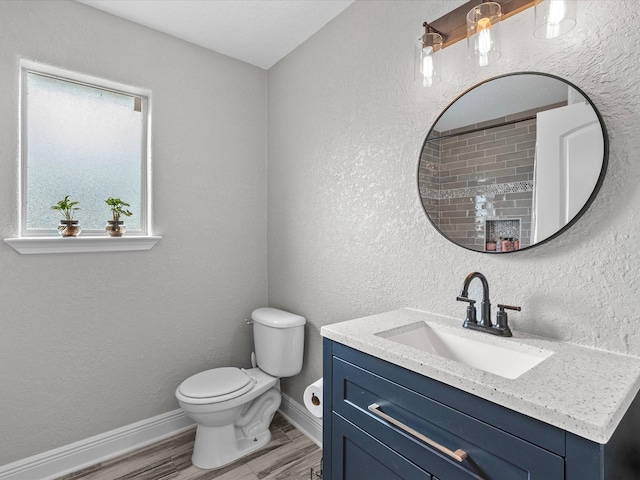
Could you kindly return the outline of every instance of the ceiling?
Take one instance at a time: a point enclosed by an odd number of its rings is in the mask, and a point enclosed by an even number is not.
[[[267,70],[310,37],[351,4],[355,0],[126,0],[76,0],[79,2],[142,25],[152,28],[206,48],[254,65]]]

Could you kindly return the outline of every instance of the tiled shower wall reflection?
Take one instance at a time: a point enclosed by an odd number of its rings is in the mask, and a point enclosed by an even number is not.
[[[496,127],[456,135],[456,131],[441,132],[436,135],[447,138],[427,142],[420,162],[419,179],[420,192],[425,209],[438,228],[456,243],[477,250],[485,250],[485,219],[490,218],[521,218],[520,248],[530,245],[536,126],[536,117]],[[483,128],[481,124],[468,126],[457,130],[466,132]],[[493,124],[508,122],[508,118],[487,122]]]

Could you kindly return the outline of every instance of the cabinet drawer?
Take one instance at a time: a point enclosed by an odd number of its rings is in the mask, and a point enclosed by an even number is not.
[[[332,436],[331,447],[333,451],[332,457],[333,461],[332,480],[401,480],[405,479],[418,480],[432,480],[432,476],[380,441],[374,438],[340,416],[334,413],[332,417]]]
[[[440,479],[526,480],[555,480],[564,478],[564,459],[550,452],[394,382],[334,356],[333,361],[333,410],[371,436],[379,439],[392,449],[399,452],[411,462]],[[451,451],[462,450],[466,455],[465,459],[457,460],[437,448],[435,444],[443,446]],[[379,410],[395,420],[391,421],[380,417],[368,408],[373,404],[379,405]],[[408,432],[393,422],[397,421],[414,432]],[[428,438],[428,442],[416,436],[416,432]]]

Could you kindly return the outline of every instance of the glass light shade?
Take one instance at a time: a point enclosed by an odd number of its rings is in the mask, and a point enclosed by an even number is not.
[[[428,87],[432,86],[440,81],[438,59],[437,52],[441,50],[443,41],[441,35],[437,33],[426,33],[417,40],[416,47],[415,74],[417,83],[424,87]]]
[[[535,19],[534,36],[538,38],[554,38],[570,31],[576,25],[577,11],[577,1],[573,0],[536,0],[535,5]]]
[[[479,5],[470,10],[467,16],[467,33],[468,55],[471,64],[479,66],[485,66],[498,60],[500,56],[498,24],[501,18],[501,7],[499,3],[493,2],[487,2]]]

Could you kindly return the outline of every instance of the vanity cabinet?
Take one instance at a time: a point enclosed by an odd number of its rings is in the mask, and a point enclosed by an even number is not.
[[[395,479],[464,480],[468,479],[497,480],[640,480],[640,414],[640,401],[635,400],[608,445],[600,445],[540,421],[503,407],[460,390],[325,338],[324,343],[324,379],[323,472],[325,480],[383,480]]]

